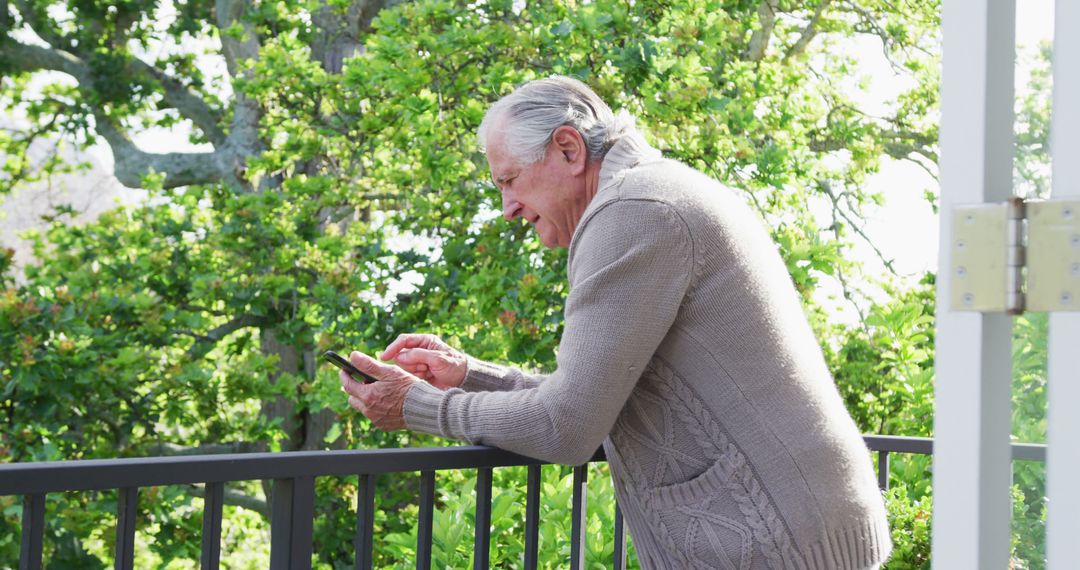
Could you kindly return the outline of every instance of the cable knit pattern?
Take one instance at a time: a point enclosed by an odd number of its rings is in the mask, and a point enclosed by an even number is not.
[[[752,537],[769,563],[768,567],[780,570],[786,567],[783,552],[790,552],[790,536],[741,452],[734,446],[699,398],[659,359],[654,358],[615,426],[611,436],[620,449],[626,449],[623,458],[630,468],[637,492],[646,497],[649,511],[657,514],[672,505],[680,505],[676,510],[688,518],[683,552],[692,553],[704,546],[700,541],[708,541],[719,559],[710,563],[726,564],[727,555],[716,548],[715,524],[735,530],[745,528],[706,510],[681,506],[708,497],[713,486],[718,485],[729,491],[742,514]],[[693,437],[696,446],[714,466],[700,470],[695,478],[683,477],[684,484],[664,486],[660,472],[649,477],[641,465],[642,455],[660,459],[659,465],[673,464],[680,461],[701,465],[708,464],[690,457],[675,446],[673,421],[676,417]],[[648,419],[643,402],[659,411],[664,421],[658,430]],[[678,540],[658,516],[658,523],[665,528],[668,546],[679,553]],[[632,426],[634,422],[650,426],[654,435],[662,433],[664,438],[651,437]],[[660,392],[675,395],[671,399],[660,396]],[[751,546],[747,541],[743,546],[748,552]],[[693,535],[699,531],[705,531],[699,538]],[[751,557],[742,556],[748,563]]]
[[[770,562],[772,568],[781,569],[785,567],[782,561],[784,553],[790,552],[790,535],[769,499],[747,463],[745,457],[729,440],[711,414],[688,386],[674,375],[660,359],[655,359],[658,380],[677,396],[682,405],[676,407],[696,437],[698,445],[711,456],[716,455],[721,465],[725,466],[726,483],[754,531],[754,537],[759,543],[765,556]]]
[[[785,266],[759,219],[734,193],[696,171],[662,156],[633,134],[617,142],[603,159],[597,192],[573,233],[568,260],[569,293],[555,371],[540,376],[470,358],[463,387],[443,392],[424,382],[411,387],[403,411],[409,429],[485,444],[558,463],[581,464],[603,443],[617,495],[643,569],[698,568],[741,570],[861,570],[885,562],[891,548],[884,507],[867,450],[834,385]]]

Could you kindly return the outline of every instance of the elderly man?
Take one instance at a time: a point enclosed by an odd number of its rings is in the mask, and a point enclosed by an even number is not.
[[[618,497],[643,568],[820,569],[872,569],[887,558],[891,545],[883,502],[876,485],[867,450],[834,385],[779,254],[757,218],[730,189],[650,148],[627,115],[617,115],[583,83],[562,76],[530,82],[493,105],[478,130],[508,221],[520,217],[533,225],[546,247],[569,247],[565,326],[554,373],[539,376],[470,358],[431,335],[403,334],[380,356],[394,367],[354,351],[352,362],[381,381],[364,386],[341,374],[351,404],[384,429],[404,428],[493,446],[557,463],[582,464],[603,443]]]

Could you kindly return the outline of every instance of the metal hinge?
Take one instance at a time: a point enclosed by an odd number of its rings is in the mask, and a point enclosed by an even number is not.
[[[951,309],[958,311],[1021,313],[1025,311],[1080,311],[1080,200],[1025,201],[1015,198],[1007,202],[956,207],[953,212],[951,244]]]

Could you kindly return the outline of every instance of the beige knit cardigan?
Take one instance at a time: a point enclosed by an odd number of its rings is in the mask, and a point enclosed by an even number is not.
[[[580,465],[603,443],[609,461],[615,489],[643,569],[663,568],[856,570],[884,562],[891,548],[885,512],[866,448],[835,387],[781,257],[758,218],[732,191],[685,165],[663,158],[638,135],[622,138],[603,159],[598,190],[572,236],[568,267],[570,288],[555,372],[538,376],[472,359],[462,388],[444,391],[419,383],[409,390],[403,413],[410,429],[497,447],[552,462]]]

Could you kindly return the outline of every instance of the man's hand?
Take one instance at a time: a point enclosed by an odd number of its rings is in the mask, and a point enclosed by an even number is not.
[[[393,359],[399,367],[443,390],[458,387],[462,384],[466,376],[467,362],[465,355],[447,344],[435,335],[427,334],[402,334],[392,342],[380,356],[383,361]]]
[[[377,382],[365,384],[356,381],[343,370],[338,373],[344,390],[349,395],[348,403],[369,418],[377,428],[386,431],[402,429],[406,427],[403,415],[403,408],[407,393],[414,383],[419,381],[415,376],[395,366],[384,364],[360,352],[352,351],[349,359],[358,369],[376,378]]]

